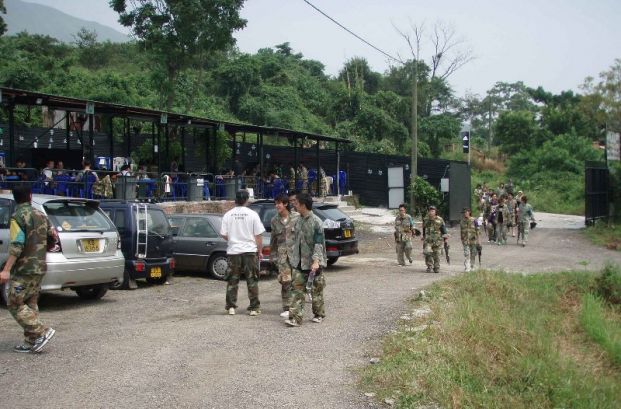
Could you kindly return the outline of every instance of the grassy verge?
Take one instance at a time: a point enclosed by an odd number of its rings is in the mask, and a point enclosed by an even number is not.
[[[612,317],[612,319],[607,319],[608,314],[604,304],[600,298],[592,294],[588,293],[582,297],[582,307],[579,318],[582,327],[588,335],[608,353],[610,358],[614,364],[621,366],[621,322]]]
[[[365,392],[375,392],[378,399],[393,398],[396,407],[409,408],[425,404],[438,404],[442,407],[529,408],[618,408],[621,397],[621,370],[584,331],[580,323],[581,300],[594,283],[594,274],[583,272],[523,276],[493,272],[479,271],[431,286],[425,299],[411,302],[413,310],[428,307],[432,312],[423,318],[403,320],[398,331],[384,339],[380,363],[363,368],[360,383]],[[621,331],[620,310],[610,310],[613,318],[604,322],[612,332]]]
[[[594,244],[611,249],[621,250],[621,226],[614,226],[608,227],[604,222],[598,222],[593,226],[591,226],[584,230],[586,235]]]

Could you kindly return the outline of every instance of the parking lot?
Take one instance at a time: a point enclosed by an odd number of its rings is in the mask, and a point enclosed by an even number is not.
[[[425,274],[420,252],[415,251],[414,265],[403,268],[396,266],[394,248],[388,235],[359,229],[361,255],[342,258],[327,271],[326,304],[327,319],[321,324],[312,324],[307,316],[301,328],[286,328],[280,316],[280,287],[275,279],[262,279],[260,285],[262,316],[251,317],[243,313],[247,300],[245,286],[240,285],[240,309],[237,316],[226,316],[224,308],[225,283],[197,275],[175,276],[171,285],[153,286],[142,283],[136,291],[111,291],[100,301],[84,301],[70,291],[45,294],[41,301],[42,318],[57,329],[57,335],[42,354],[15,354],[11,347],[20,340],[20,329],[5,309],[0,315],[0,378],[4,388],[3,407],[33,407],[43,405],[50,408],[89,407],[147,408],[156,407],[222,408],[261,408],[272,407],[295,408],[367,408],[370,403],[356,387],[356,369],[368,363],[383,334],[390,330],[407,307],[404,302],[419,289],[435,280],[461,273],[458,231],[452,230],[452,264],[439,275]],[[620,253],[594,248],[576,230],[540,229],[531,235],[531,245],[525,249],[515,246],[501,247],[484,245],[484,266],[532,271],[583,267],[578,262],[590,259],[589,268],[597,269],[608,259],[621,262]]]

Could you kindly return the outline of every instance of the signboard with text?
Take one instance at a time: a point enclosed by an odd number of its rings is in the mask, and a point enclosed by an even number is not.
[[[621,160],[621,134],[608,131],[606,139],[606,153],[608,161],[617,161]]]

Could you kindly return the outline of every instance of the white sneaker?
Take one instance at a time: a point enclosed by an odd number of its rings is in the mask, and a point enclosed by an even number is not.
[[[289,318],[290,314],[289,316],[289,311],[282,311],[284,312],[280,313],[280,317],[285,318]]]
[[[230,315],[234,315],[236,314],[235,310],[236,309],[232,307],[228,309],[228,314]]]
[[[251,310],[249,313],[250,316],[257,316],[261,313],[260,310]]]
[[[323,317],[317,316],[316,316],[310,320],[313,322],[316,323],[321,323],[323,321]]]
[[[298,327],[301,325],[297,323],[297,322],[292,319],[287,319],[285,322],[286,325],[293,327]]]

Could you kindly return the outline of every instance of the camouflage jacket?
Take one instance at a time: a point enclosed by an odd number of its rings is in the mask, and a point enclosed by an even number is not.
[[[436,244],[441,244],[443,238],[447,233],[444,221],[440,216],[436,216],[434,220],[426,217],[423,222],[423,235],[425,243]]]
[[[479,240],[479,232],[477,224],[476,219],[472,217],[470,217],[467,219],[462,218],[460,222],[461,240],[463,245],[470,244],[468,245],[476,244]]]
[[[508,207],[504,204],[500,205],[498,205],[496,209],[496,222],[500,224],[506,225],[510,223],[510,215]]]
[[[321,220],[311,211],[305,216],[300,215],[293,226],[294,234],[293,253],[289,263],[296,269],[299,265],[302,270],[310,270],[313,261],[317,260],[320,267],[326,267],[327,261],[325,246],[325,238]]]
[[[308,171],[306,167],[304,166],[300,166],[298,169],[298,180],[308,180]]]
[[[410,241],[412,237],[412,231],[414,227],[414,223],[413,219],[410,215],[406,214],[405,217],[401,217],[401,215],[398,215],[395,220],[395,239],[400,242]]]
[[[298,212],[290,212],[286,223],[278,213],[272,218],[271,223],[270,254],[270,260],[279,267],[288,263],[288,259],[292,258],[295,239],[293,227],[294,227],[299,217]]]
[[[109,175],[106,176],[93,183],[92,192],[93,194],[103,198],[112,198],[114,194],[113,191],[113,187],[111,179]]]
[[[42,275],[46,273],[46,257],[48,237],[52,238],[51,225],[44,213],[32,208],[31,203],[23,203],[18,205],[10,220],[10,239],[9,254],[16,257],[16,261],[12,271],[12,275],[17,276]]]
[[[520,203],[518,210],[519,217],[519,221],[522,222],[527,222],[534,219],[534,215],[533,210],[531,205],[527,203],[526,204],[522,203]]]

